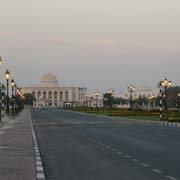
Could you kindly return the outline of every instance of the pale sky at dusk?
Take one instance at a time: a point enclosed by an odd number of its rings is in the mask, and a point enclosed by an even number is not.
[[[174,85],[180,85],[180,8],[180,0],[70,0],[0,0],[0,54],[5,62],[1,68],[1,76],[8,67],[14,76],[16,81],[21,85],[30,85],[38,83],[41,76],[49,72],[54,73],[59,78],[60,84],[67,85],[77,85],[87,86],[91,91],[98,90],[102,91],[111,87],[117,91],[123,90],[130,84],[137,86],[146,86],[155,88],[158,81],[165,78],[171,79]]]

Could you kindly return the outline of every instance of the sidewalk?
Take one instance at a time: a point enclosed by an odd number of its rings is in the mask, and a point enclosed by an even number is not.
[[[5,116],[0,122],[0,128],[1,128],[10,121],[10,118],[5,115]]]
[[[10,122],[1,128],[0,129],[0,180],[34,180],[36,179],[36,175],[35,164],[33,147],[32,132],[29,119],[29,110],[25,110],[19,114],[16,118],[11,120],[11,122]]]

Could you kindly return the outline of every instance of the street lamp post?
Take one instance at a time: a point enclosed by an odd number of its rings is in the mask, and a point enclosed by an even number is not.
[[[135,90],[135,87],[133,85],[129,85],[131,86],[128,86],[128,91],[130,94],[130,109],[132,112],[133,106],[133,101],[132,103],[133,97],[132,95]]]
[[[1,92],[2,98],[1,96],[2,100],[2,114],[1,112],[2,118],[4,118],[5,110],[5,91],[4,93],[5,89],[5,87],[2,83],[2,88]]]
[[[168,110],[168,104],[167,91],[168,87],[172,86],[172,82],[169,80],[168,80],[165,78],[164,80],[160,82],[160,85],[163,89],[164,87],[164,108],[167,113]]]
[[[177,100],[177,107],[179,110],[180,106],[180,91],[177,95],[178,99]]]
[[[94,95],[96,98],[96,108],[98,108],[98,98],[100,95],[100,93],[96,91],[94,94]]]
[[[12,94],[12,112],[14,115],[15,111],[15,106],[14,108],[15,104],[15,100],[14,97],[15,99],[14,92],[15,83],[14,79],[11,80]]]
[[[16,114],[17,108],[17,104],[16,100],[17,92],[18,87],[16,83],[15,82],[14,89],[14,110]]]
[[[7,100],[6,105],[6,110],[8,115],[9,113],[9,86],[10,72],[7,70],[6,69],[5,75],[7,83],[7,97],[6,102]]]
[[[0,81],[0,122],[2,119],[2,89],[1,78]],[[1,66],[3,61],[2,60],[1,55],[0,57],[0,66]]]
[[[160,121],[163,121],[163,101],[164,103],[164,108],[166,112],[168,109],[168,105],[167,92],[167,88],[171,86],[172,84],[173,83],[165,78],[164,80],[160,81],[159,85],[160,87],[159,98],[160,96],[160,104],[159,102],[160,106]],[[164,91],[164,96],[163,95],[163,89]],[[164,98],[164,102],[163,99],[163,97]]]

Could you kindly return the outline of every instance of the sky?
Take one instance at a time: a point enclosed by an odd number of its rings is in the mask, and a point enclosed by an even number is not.
[[[179,71],[180,63],[180,0],[74,0],[0,0],[0,55],[3,59],[4,63],[0,70],[1,78],[7,68],[17,83],[21,86],[37,84],[43,75],[50,72],[56,75],[61,85],[86,86],[92,92],[96,90],[101,91],[105,91],[110,88],[118,92],[127,89],[128,85],[151,87],[153,89],[157,87],[157,83],[162,79],[167,78],[172,81],[174,85],[180,85]]]

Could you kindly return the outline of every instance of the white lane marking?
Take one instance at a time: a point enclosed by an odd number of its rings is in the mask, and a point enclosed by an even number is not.
[[[111,147],[107,145],[97,141],[87,136],[84,136],[84,137],[88,139],[96,144],[98,144],[106,148],[111,150],[112,151],[116,152],[116,154],[120,155],[124,154],[116,149],[112,148]],[[164,172],[158,169],[152,169],[152,171],[156,173],[161,174]],[[148,164],[144,163],[140,163],[141,166],[149,168],[150,167],[152,167]],[[171,176],[164,176],[170,180],[179,180]],[[140,161],[136,159],[132,158],[131,160],[136,163],[139,163]],[[128,155],[123,155],[123,157],[130,159],[132,157]],[[79,133],[76,132],[76,134],[79,134],[81,136],[83,136],[83,135]]]
[[[42,162],[38,160],[37,162],[36,160],[36,165],[42,165]]]
[[[118,151],[116,149],[112,148],[110,149],[113,151]]]
[[[145,167],[149,167],[151,166],[145,163],[141,163],[142,166]]]
[[[140,161],[138,160],[133,158],[132,161],[138,163]]]
[[[42,166],[37,166],[36,169],[38,171],[43,171],[43,170]]]
[[[179,180],[177,178],[170,176],[164,176],[167,178],[171,180]]]
[[[111,147],[106,145],[105,147],[108,149],[111,149]]]
[[[96,144],[101,145],[101,143],[100,142],[96,142]]]
[[[152,171],[156,173],[160,174],[164,173],[160,170],[156,169],[152,169]]]
[[[123,153],[119,151],[117,153],[118,155],[122,155]]]
[[[104,144],[100,144],[105,147],[107,145]]]
[[[38,179],[44,179],[45,178],[44,173],[38,173],[37,176]]]
[[[41,158],[40,157],[36,157],[37,162],[38,160],[41,161]]]
[[[129,158],[131,157],[129,155],[125,155],[122,157]]]
[[[10,147],[8,146],[0,146],[0,149],[8,149]]]

